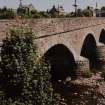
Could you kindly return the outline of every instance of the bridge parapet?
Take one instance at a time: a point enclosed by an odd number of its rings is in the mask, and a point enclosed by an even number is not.
[[[42,37],[42,39],[45,35],[45,37],[59,34],[70,32],[74,31],[79,30],[90,27],[96,27],[94,26],[105,24],[105,19],[103,18],[71,18],[73,19],[69,18],[63,18],[59,19],[58,18],[54,19],[50,19],[40,20],[43,22],[37,22],[37,20],[34,20],[32,24],[32,28],[34,29],[34,32],[38,33],[38,37]]]
[[[37,19],[27,20],[29,19],[25,20],[0,20],[0,40],[2,37],[3,39],[5,35],[5,31],[6,31],[12,27],[23,26],[24,28],[24,26],[28,27],[27,26],[33,29],[34,33],[36,33],[38,38],[42,37],[43,38],[49,36],[55,35],[63,33],[71,32],[76,30],[80,30],[86,28],[95,26],[103,24],[105,24],[105,18],[94,18],[96,17],[92,18],[94,17],[88,18],[84,18],[84,17],[82,18],[58,18],[42,19]]]

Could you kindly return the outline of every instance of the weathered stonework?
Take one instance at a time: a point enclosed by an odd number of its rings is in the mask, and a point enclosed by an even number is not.
[[[0,43],[6,36],[6,32],[8,32],[10,28],[21,27],[28,27],[32,28],[32,29],[34,33],[37,37],[36,36],[35,42],[37,43],[38,47],[38,53],[41,57],[42,56],[50,49],[54,46],[58,44],[61,44],[66,46],[72,53],[76,62],[80,62],[78,64],[78,68],[86,69],[89,68],[89,63],[81,57],[80,58],[81,52],[81,51],[85,38],[89,35],[87,34],[92,34],[96,42],[96,45],[98,45],[100,36],[102,30],[105,29],[105,18],[97,18],[93,17],[89,18],[86,18],[82,17],[84,18],[63,18],[57,19],[59,18],[52,19],[54,18],[46,19],[42,19],[24,20],[1,20],[0,23]],[[98,58],[100,59],[104,57],[104,49],[98,48],[98,52],[100,57]]]
[[[82,75],[81,76],[81,71],[89,70],[89,63],[88,59],[85,59],[81,61],[76,61],[77,67],[76,74],[77,78],[81,77]]]
[[[105,46],[103,45],[99,46],[97,46],[97,51],[98,59],[97,57],[98,63],[99,70],[100,69],[105,69]]]

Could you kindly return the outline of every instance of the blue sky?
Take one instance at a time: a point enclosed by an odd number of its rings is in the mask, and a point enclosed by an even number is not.
[[[50,9],[55,3],[56,7],[58,4],[63,6],[66,11],[70,11],[74,10],[73,6],[72,6],[74,2],[74,0],[23,0],[23,4],[27,4],[32,3],[35,7],[36,9],[41,10],[46,10],[47,8]],[[95,7],[96,3],[97,1],[98,3],[98,5],[99,9],[101,6],[105,6],[105,0],[77,0],[77,2],[80,8],[84,8],[89,5]],[[17,8],[19,4],[19,0],[0,0],[0,7],[6,6],[12,8]]]

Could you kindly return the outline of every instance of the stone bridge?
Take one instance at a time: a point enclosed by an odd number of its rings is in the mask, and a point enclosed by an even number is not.
[[[34,34],[36,34],[35,42],[37,43],[38,47],[38,53],[40,57],[45,57],[45,60],[50,62],[51,64],[52,71],[50,72],[54,75],[54,79],[63,79],[68,76],[71,75],[72,77],[75,73],[75,71],[78,75],[78,71],[83,70],[87,70],[85,69],[92,70],[100,70],[105,67],[105,41],[105,18],[97,18],[93,17],[91,18],[73,18],[45,19],[25,20],[4,20],[0,21],[0,42],[6,35],[6,31],[7,31],[12,27],[23,26],[27,27],[28,26],[33,29]]]

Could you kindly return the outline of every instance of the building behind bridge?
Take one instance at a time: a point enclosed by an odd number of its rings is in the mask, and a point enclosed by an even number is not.
[[[22,4],[22,0],[20,0],[20,2],[19,6],[17,10],[17,13],[21,12],[24,13],[29,13],[34,10],[35,10],[34,5],[33,4],[25,5]]]
[[[96,12],[96,16],[99,17],[105,17],[105,10],[99,10],[99,8]]]

